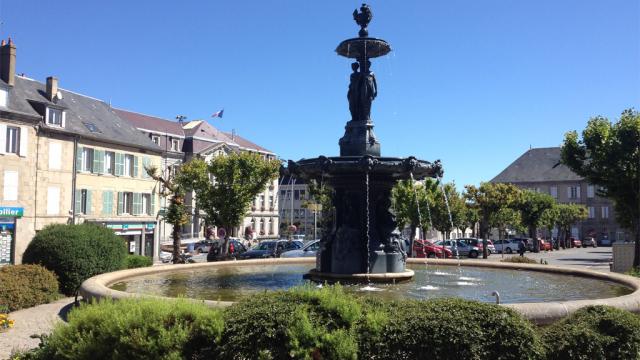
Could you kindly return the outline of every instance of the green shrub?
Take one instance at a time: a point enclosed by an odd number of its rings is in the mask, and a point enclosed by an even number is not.
[[[129,300],[111,301],[107,300],[81,307],[70,312],[67,324],[58,324],[50,336],[45,337],[39,348],[28,353],[19,354],[21,359],[43,360],[126,359],[216,359],[216,348],[224,325],[221,311],[188,300],[168,301],[153,299],[127,299]]]
[[[127,269],[146,267],[152,266],[153,263],[152,258],[146,256],[140,255],[132,255],[130,254],[125,257],[124,262],[124,268]]]
[[[424,301],[410,300],[390,302],[375,300],[367,300],[368,310],[358,329],[360,350],[359,357],[363,359],[375,358],[380,359],[481,359],[537,359],[542,357],[543,349],[538,335],[530,323],[512,310],[501,306],[453,298]]]
[[[629,312],[611,307],[603,306],[591,306],[580,309],[573,314],[546,328],[543,332],[543,340],[546,346],[549,360],[569,360],[596,359],[619,360],[640,359],[640,319],[635,315]]]
[[[625,273],[628,275],[630,275],[636,277],[640,277],[640,268],[635,267]]]
[[[222,337],[220,354],[223,359],[282,359],[287,358],[310,359],[357,359],[357,338],[354,331],[356,322],[362,315],[362,309],[359,301],[353,297],[344,293],[341,287],[325,287],[319,290],[312,286],[304,286],[284,292],[270,292],[251,297],[241,301],[225,310],[225,329]]]
[[[39,264],[56,273],[60,282],[60,290],[67,295],[74,295],[83,281],[92,276],[121,269],[127,251],[124,241],[108,228],[94,224],[86,223],[79,225],[52,224],[37,233],[27,248],[23,256],[23,263]]]
[[[501,260],[501,262],[517,263],[534,264],[539,263],[535,260],[527,257],[513,256],[512,257],[508,257]]]
[[[58,281],[54,273],[39,265],[24,265],[11,265],[0,267],[0,305],[6,306],[10,312],[50,302],[58,298]]]

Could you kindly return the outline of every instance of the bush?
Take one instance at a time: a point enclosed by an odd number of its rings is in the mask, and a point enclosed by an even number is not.
[[[501,306],[453,298],[424,301],[410,300],[390,302],[375,300],[367,300],[369,310],[360,325],[359,330],[360,358],[393,359],[494,359],[537,359],[542,357],[544,351],[533,325],[512,310]]]
[[[0,267],[0,305],[5,305],[10,312],[46,303],[55,300],[59,296],[58,291],[58,281],[54,273],[39,265],[26,265],[11,265]]]
[[[353,297],[344,293],[341,287],[326,287],[321,290],[309,285],[284,292],[272,292],[260,294],[241,301],[225,310],[225,328],[222,338],[220,356],[224,359],[282,359],[286,358],[315,359],[357,359],[357,338],[354,325],[362,315],[361,303]]]
[[[626,311],[606,306],[589,306],[581,309],[564,319],[546,328],[543,333],[543,340],[546,346],[549,360],[598,359],[618,360],[629,359],[640,359],[640,319],[635,315]]]
[[[535,260],[527,257],[513,256],[512,257],[508,257],[501,260],[500,259],[501,262],[518,263],[532,264],[536,264],[539,263]]]
[[[60,282],[60,290],[67,295],[75,295],[82,282],[88,278],[96,275],[121,269],[127,250],[124,241],[107,228],[96,224],[85,223],[80,225],[53,224],[46,227],[35,236],[27,248],[23,256],[23,263],[39,264],[56,273]]]
[[[636,277],[640,277],[640,268],[635,267],[626,272],[627,275],[630,275]]]
[[[50,336],[45,337],[39,348],[29,352],[16,355],[19,359],[45,360],[116,359],[193,359],[216,358],[216,347],[223,329],[222,312],[197,303],[184,300],[168,301],[153,299],[129,299],[117,301],[106,300],[75,309],[70,312],[67,324],[58,324]]]
[[[130,254],[125,257],[123,268],[128,269],[146,267],[152,266],[153,263],[152,258],[146,256],[140,255],[132,255]]]

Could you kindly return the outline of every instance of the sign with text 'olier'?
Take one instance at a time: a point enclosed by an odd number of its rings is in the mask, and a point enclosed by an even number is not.
[[[20,207],[0,207],[0,217],[22,217],[24,213],[24,209]]]

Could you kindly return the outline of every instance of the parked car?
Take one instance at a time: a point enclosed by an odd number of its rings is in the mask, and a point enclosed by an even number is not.
[[[214,243],[214,240],[203,240],[196,242],[194,245],[194,252],[199,253],[207,253],[209,252],[211,247]]]
[[[599,245],[604,246],[610,246],[612,243],[610,239],[606,238],[602,238],[600,241]]]
[[[429,258],[443,258],[443,250],[442,246],[438,247],[431,241],[427,240],[415,240],[413,244],[413,252],[416,258],[424,258],[425,256]],[[453,256],[452,251],[445,247],[444,252],[446,258],[452,258]]]
[[[239,256],[247,251],[247,248],[237,239],[233,238],[229,239],[227,255],[230,257],[238,258]],[[223,240],[217,240],[212,242],[211,246],[207,254],[207,262],[221,260],[220,256],[221,256],[219,249],[220,245],[222,244]]]
[[[320,240],[314,240],[302,246],[302,248],[294,250],[290,250],[284,251],[281,255],[282,258],[305,257],[315,257],[317,252],[320,248]]]
[[[541,251],[548,251],[552,250],[552,246],[551,242],[547,241],[543,239],[539,239],[539,244],[540,242],[539,249]]]
[[[303,247],[302,241],[296,240],[266,240],[268,241],[263,241],[256,245],[252,248],[244,253],[240,254],[239,259],[250,259],[263,258],[278,257],[284,252],[290,250],[295,250],[299,249]]]
[[[590,246],[594,248],[598,246],[597,245],[595,239],[592,237],[587,237],[583,239],[581,244],[583,248],[587,248],[585,247]]]
[[[159,257],[162,263],[168,263],[172,261],[173,257],[172,252],[160,251]]]
[[[508,254],[516,253],[518,250],[518,244],[520,240],[521,239],[505,239],[501,240],[495,240],[494,243],[494,247],[496,250],[496,252],[500,253],[504,252]]]
[[[442,247],[443,245],[450,250],[451,250],[454,255],[457,254],[464,256],[468,256],[470,258],[477,258],[481,251],[477,246],[473,246],[466,242],[462,240],[458,239],[459,240],[441,240],[435,243],[436,246]]]
[[[483,253],[484,242],[483,244],[483,239],[471,238],[461,238],[457,240],[461,240],[466,242],[473,246],[475,246],[479,248],[481,253],[482,251]],[[488,254],[491,255],[491,254],[496,252],[496,248],[491,240],[487,240],[487,244]]]
[[[580,247],[582,246],[582,242],[580,240],[573,237],[570,238],[571,247]]]

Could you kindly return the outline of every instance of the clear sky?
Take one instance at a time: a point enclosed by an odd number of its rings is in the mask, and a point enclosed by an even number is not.
[[[111,102],[113,106],[171,119],[180,113],[191,119],[201,119],[224,107],[224,118],[211,120],[216,127],[242,135],[288,159],[338,155],[338,143],[349,115],[346,94],[351,62],[334,54],[338,42],[356,35],[358,29],[350,14],[361,2],[348,0],[200,1],[68,1],[0,0],[1,36],[12,36],[17,46],[17,72],[42,81],[51,74],[59,77],[61,87]],[[640,108],[640,1],[632,0],[482,0],[421,0],[369,1],[375,16],[369,27],[370,35],[390,41],[394,52],[372,62],[380,91],[371,111],[384,156],[415,156],[427,160],[442,159],[447,181],[455,180],[458,185],[489,180],[530,147],[559,146],[566,130],[583,129],[588,117],[601,114],[615,120],[626,107]]]

